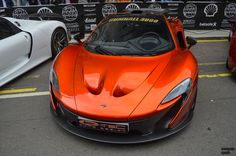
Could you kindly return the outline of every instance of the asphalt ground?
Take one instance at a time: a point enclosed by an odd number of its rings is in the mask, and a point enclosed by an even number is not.
[[[115,155],[122,156],[130,155],[133,156],[151,155],[149,156],[205,156],[236,155],[236,79],[232,78],[225,67],[225,62],[229,47],[229,43],[225,41],[219,41],[215,40],[210,42],[206,41],[197,44],[192,50],[199,63],[199,83],[197,103],[194,116],[191,124],[182,131],[177,134],[167,138],[149,143],[130,145],[118,145],[102,143],[86,140],[69,133],[57,125],[52,116],[49,109],[48,83],[49,71],[52,61],[50,60],[44,63],[25,74],[15,80],[0,88],[0,156],[84,156],[82,155],[111,156]]]

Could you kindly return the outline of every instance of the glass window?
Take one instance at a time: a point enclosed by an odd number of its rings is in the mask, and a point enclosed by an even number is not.
[[[158,17],[133,17],[129,16],[125,17],[124,16],[120,17],[114,17],[106,20],[101,24],[98,27],[91,35],[89,39],[85,43],[87,50],[92,51],[90,52],[106,55],[119,55],[140,56],[146,56],[159,55],[169,51],[174,48],[174,45],[172,39],[165,21],[162,16]]]
[[[11,28],[6,24],[8,23],[3,22],[1,23],[0,24],[0,39],[3,39],[8,37],[14,35],[14,33]]]

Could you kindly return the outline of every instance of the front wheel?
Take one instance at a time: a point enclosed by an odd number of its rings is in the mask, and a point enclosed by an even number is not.
[[[53,33],[52,35],[51,42],[52,58],[55,58],[57,55],[62,49],[68,45],[68,41],[66,31],[62,28],[57,28]]]

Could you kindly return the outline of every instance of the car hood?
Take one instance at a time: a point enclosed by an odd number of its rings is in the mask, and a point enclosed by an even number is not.
[[[171,53],[166,53],[158,56],[146,57],[115,56],[109,56],[90,53],[83,48],[77,58],[74,77],[74,87],[76,107],[78,114],[87,117],[95,119],[108,121],[112,120],[123,121],[127,120],[130,115],[135,109],[151,89],[167,65],[171,57]]]

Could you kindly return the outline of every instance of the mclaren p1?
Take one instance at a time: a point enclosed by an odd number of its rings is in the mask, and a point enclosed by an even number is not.
[[[97,27],[84,42],[68,46],[57,56],[51,68],[49,89],[50,91],[50,105],[51,111],[57,122],[64,128],[70,132],[84,138],[101,142],[124,144],[148,142],[169,136],[179,131],[188,125],[192,118],[197,96],[198,69],[197,62],[189,48],[197,42],[191,37],[184,38],[183,24],[177,19],[171,18],[167,19],[165,15],[165,10],[154,10],[142,9],[129,11],[110,16],[103,19]],[[77,35],[78,40],[82,35]]]

